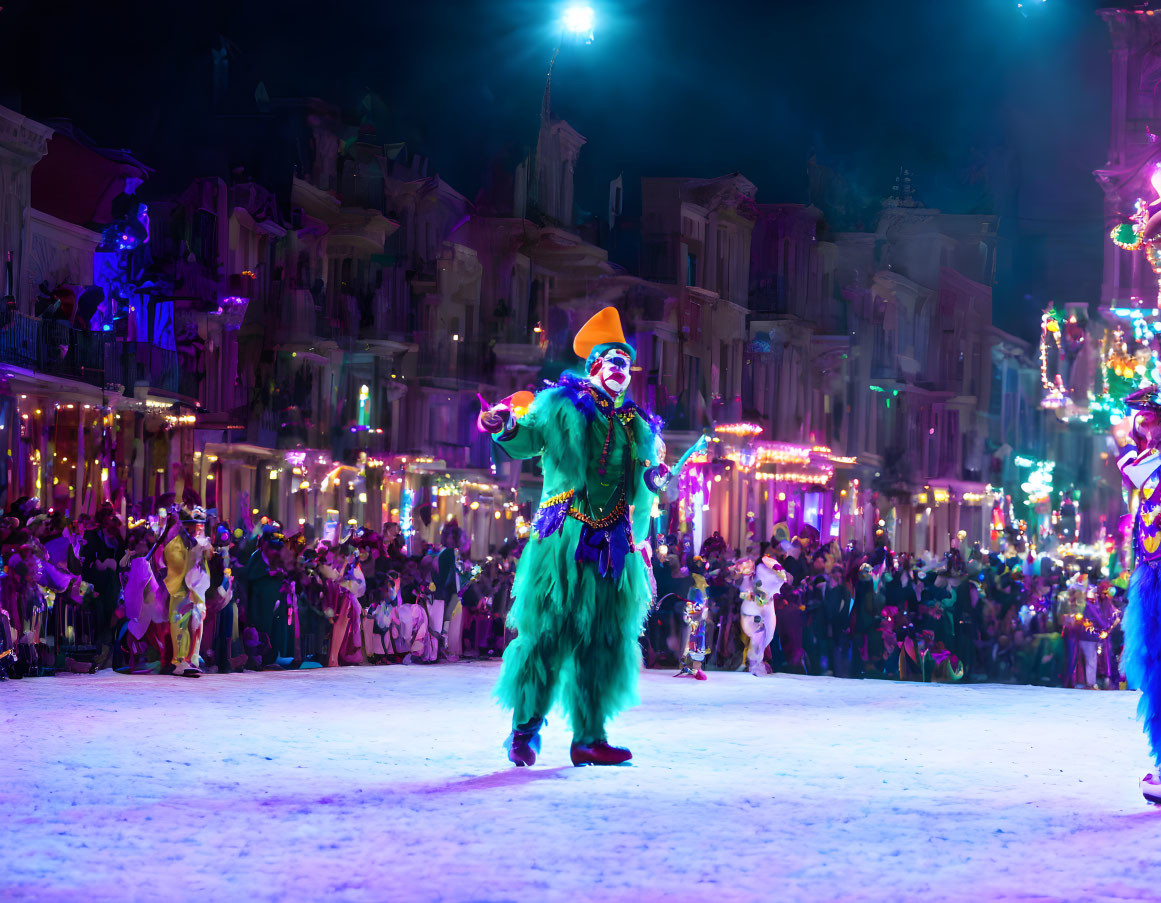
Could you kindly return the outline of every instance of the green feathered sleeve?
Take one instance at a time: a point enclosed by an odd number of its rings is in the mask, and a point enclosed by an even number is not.
[[[527,459],[539,456],[544,453],[545,445],[544,435],[540,426],[543,405],[541,401],[542,395],[538,395],[522,418],[516,419],[516,426],[512,431],[493,436],[493,441],[510,457],[516,459]]]
[[[641,540],[648,536],[654,502],[658,494],[646,482],[645,473],[648,468],[660,462],[663,457],[659,433],[655,431],[644,416],[637,416],[633,422],[634,438],[637,451],[633,479],[629,489],[629,500],[633,510],[632,524],[635,539]]]

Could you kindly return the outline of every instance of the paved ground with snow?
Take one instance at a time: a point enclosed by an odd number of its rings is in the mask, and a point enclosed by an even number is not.
[[[643,705],[618,719],[611,736],[635,751],[634,767],[573,769],[567,761],[568,736],[557,718],[547,728],[541,761],[534,769],[511,769],[501,748],[507,719],[489,700],[495,665],[465,664],[180,678],[72,675],[0,684],[0,899],[49,901],[206,900],[545,901],[726,901],[1157,900],[1161,895],[1161,810],[1144,806],[1135,785],[1147,762],[1133,711],[1137,694],[997,686],[950,686],[714,673],[708,682],[678,681],[659,671],[643,674]]]

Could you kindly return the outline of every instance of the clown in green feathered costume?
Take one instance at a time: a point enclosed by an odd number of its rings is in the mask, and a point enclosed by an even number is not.
[[[571,759],[575,765],[624,763],[632,753],[607,743],[606,720],[636,702],[641,656],[637,639],[652,598],[639,542],[646,540],[654,496],[669,478],[655,422],[625,398],[635,351],[625,340],[616,309],[607,307],[586,323],[574,340],[574,351],[586,362],[587,378],[567,374],[555,385],[538,393],[522,415],[515,417],[506,403],[482,411],[478,423],[511,458],[541,457],[544,479],[542,500],[534,517],[531,536],[518,563],[508,623],[518,634],[505,652],[495,696],[513,712],[513,729],[507,743],[511,762],[531,766],[540,747],[539,731],[553,702],[560,702],[574,729]]]

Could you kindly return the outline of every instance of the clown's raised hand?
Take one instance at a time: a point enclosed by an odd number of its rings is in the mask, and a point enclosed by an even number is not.
[[[481,411],[477,419],[477,426],[480,431],[492,434],[498,434],[503,432],[511,422],[512,416],[510,408],[505,403],[490,404],[481,394],[476,393],[481,405]]]

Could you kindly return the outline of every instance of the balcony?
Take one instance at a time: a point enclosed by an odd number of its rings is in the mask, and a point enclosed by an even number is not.
[[[0,361],[36,372],[101,387],[111,384],[122,385],[128,393],[139,386],[194,400],[198,397],[201,374],[183,369],[177,352],[145,343],[125,342],[107,334],[78,330],[59,320],[44,320],[16,313],[0,314]]]
[[[762,278],[751,288],[749,296],[749,306],[751,311],[756,314],[784,314],[788,312],[788,307],[783,276],[779,275]]]
[[[162,348],[146,343],[109,340],[105,350],[105,376],[103,384],[113,383],[123,385],[128,391],[137,386],[145,386],[153,390],[180,396],[196,401],[199,396],[201,374],[190,372],[181,366],[180,357],[176,351]]]
[[[275,448],[278,442],[279,428],[279,420],[273,412],[265,409],[252,410],[249,406],[244,405],[230,410],[228,418],[229,422],[239,426],[232,427],[230,441],[236,443],[241,442],[263,448]]]
[[[105,384],[105,355],[108,338],[99,334],[74,330],[62,321],[51,320],[45,321],[17,313],[0,314],[0,361],[38,372],[100,386]]]

